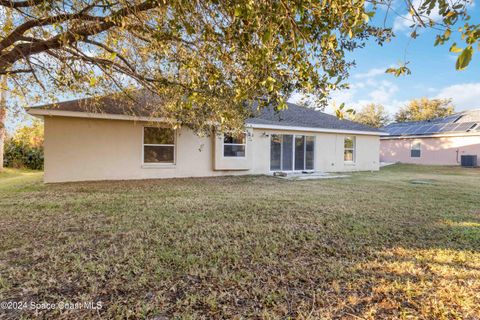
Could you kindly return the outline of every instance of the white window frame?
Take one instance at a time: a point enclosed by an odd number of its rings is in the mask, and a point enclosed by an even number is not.
[[[350,135],[346,135],[348,136],[344,136],[343,142],[344,152],[343,151],[344,159],[344,163],[348,164],[352,164],[356,163],[356,136]],[[345,160],[345,151],[352,151],[352,156],[353,160]],[[353,139],[352,140],[352,148],[346,148],[345,146],[345,142],[347,138]]]
[[[422,143],[419,141],[412,141],[410,147],[410,158],[421,158],[422,150]],[[417,150],[418,150],[420,152],[418,157],[412,157],[412,151]],[[418,146],[418,148],[414,148],[417,144]]]
[[[271,173],[276,172],[304,172],[302,171],[310,172],[314,172],[316,165],[315,161],[316,157],[315,151],[316,149],[316,135],[297,134],[293,134],[271,133],[270,136],[270,142],[269,146],[271,149],[271,140],[273,135],[277,135],[281,137],[280,147],[280,169],[276,170],[271,170],[271,154],[269,157],[269,169]],[[301,136],[305,137],[304,148],[304,169],[306,166],[306,137],[313,137],[314,150],[313,151],[313,169],[295,170],[295,140],[297,136]],[[292,148],[292,170],[282,170],[283,164],[283,139],[285,135],[293,135]]]
[[[241,158],[246,158],[247,154],[247,136],[248,138],[247,132],[243,132],[244,138],[244,142],[243,144],[233,143],[225,143],[225,137],[230,135],[227,135],[223,134],[222,137],[222,157],[231,159],[234,158],[234,159]],[[233,146],[244,146],[244,155],[242,156],[225,156],[225,147],[226,145]]]
[[[142,143],[141,162],[143,167],[171,167],[176,165],[176,156],[177,130],[170,128],[151,126],[143,126],[142,129]],[[173,146],[174,150],[173,151],[173,162],[145,162],[144,156],[145,152],[145,146]],[[145,128],[167,129],[172,130],[173,130],[174,142],[173,144],[145,144],[144,141]]]

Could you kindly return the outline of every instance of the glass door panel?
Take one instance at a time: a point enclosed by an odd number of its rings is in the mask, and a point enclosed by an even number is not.
[[[300,171],[305,170],[305,136],[295,136],[295,170]]]
[[[315,138],[312,136],[308,136],[306,137],[305,156],[306,160],[305,161],[305,169],[308,170],[313,170],[314,168],[314,150]]]
[[[282,170],[287,171],[292,171],[293,169],[293,135],[283,135],[282,148]]]
[[[272,135],[271,138],[271,144],[270,157],[271,155],[270,164],[270,170],[273,171],[277,170],[281,170],[281,157],[282,139],[281,135]]]

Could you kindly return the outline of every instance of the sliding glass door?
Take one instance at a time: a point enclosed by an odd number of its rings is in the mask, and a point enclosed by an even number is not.
[[[277,135],[275,134],[271,136],[270,165],[270,170],[273,171],[279,170],[284,171],[299,171],[314,170],[314,136],[296,135]]]

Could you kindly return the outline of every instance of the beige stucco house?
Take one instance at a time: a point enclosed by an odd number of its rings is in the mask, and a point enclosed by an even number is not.
[[[422,121],[398,123],[393,123],[385,127],[384,130],[389,136],[381,136],[381,143],[380,160],[386,162],[397,162],[418,164],[441,165],[460,165],[462,156],[477,156],[480,160],[480,109],[461,112],[444,118],[440,118],[427,121]]]
[[[231,137],[219,134],[203,137],[198,136],[188,128],[174,130],[161,118],[153,118],[138,112],[133,114],[112,103],[105,103],[104,107],[93,112],[87,108],[89,101],[84,99],[31,108],[27,113],[44,119],[45,129],[45,182],[56,182],[98,180],[145,179],[253,174],[271,174],[275,172],[329,172],[371,170],[379,170],[380,131],[348,120],[340,120],[331,115],[290,104],[287,110],[276,112],[268,108],[262,109],[246,122],[244,135]],[[140,104],[135,110],[144,110]]]

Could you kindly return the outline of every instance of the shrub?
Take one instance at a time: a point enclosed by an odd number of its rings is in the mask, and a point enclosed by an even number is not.
[[[38,119],[30,125],[21,127],[15,132],[13,136],[9,137],[5,140],[4,153],[4,167],[23,168],[27,168],[37,170],[43,169],[44,160],[43,151],[43,142],[44,138],[43,129],[43,125]]]

